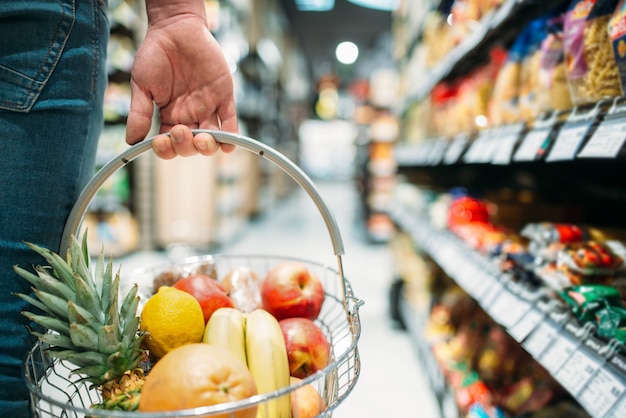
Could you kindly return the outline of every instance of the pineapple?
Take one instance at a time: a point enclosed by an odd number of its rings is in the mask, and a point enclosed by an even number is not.
[[[30,243],[26,244],[47,261],[50,266],[35,266],[35,274],[19,267],[13,267],[17,274],[32,284],[34,297],[23,294],[16,295],[42,311],[37,313],[25,311],[21,312],[26,318],[51,331],[42,333],[30,330],[43,343],[49,345],[48,352],[51,357],[66,361],[78,367],[71,372],[80,376],[82,381],[87,381],[99,387],[102,395],[102,402],[92,408],[133,411],[137,409],[145,372],[138,366],[145,356],[145,352],[141,347],[143,335],[138,331],[139,327],[137,285],[132,287],[120,305],[118,296],[120,279],[119,271],[113,279],[112,260],[105,264],[103,252],[99,255],[93,273],[90,269],[89,255],[85,236],[81,244],[74,236],[67,255],[67,261],[57,254],[45,248]]]

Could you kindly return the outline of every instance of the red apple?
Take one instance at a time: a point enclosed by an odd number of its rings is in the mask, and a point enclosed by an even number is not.
[[[183,278],[174,283],[173,287],[180,289],[190,294],[196,298],[201,305],[204,317],[205,324],[207,323],[211,315],[218,309],[222,307],[234,307],[233,303],[223,286],[216,280],[204,274],[196,273]]]
[[[293,261],[285,261],[273,267],[268,273],[262,283],[261,292],[263,308],[276,317],[279,321],[286,318],[302,317],[314,320],[319,315],[325,296],[323,286],[319,278],[311,273],[307,267],[301,263]]]
[[[291,405],[292,417],[297,418],[316,418],[324,409],[324,401],[315,388],[311,384],[307,384],[291,392]],[[292,386],[300,383],[301,379],[294,377],[290,377],[290,382]]]
[[[325,335],[319,326],[310,319],[298,317],[283,319],[279,323],[285,342],[289,361],[290,375],[302,379],[324,368],[329,364],[330,354],[330,345]]]

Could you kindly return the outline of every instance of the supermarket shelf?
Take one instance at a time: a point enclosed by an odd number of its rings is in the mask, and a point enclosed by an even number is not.
[[[506,46],[512,43],[515,37],[523,26],[535,18],[564,3],[565,0],[546,2],[535,0],[505,0],[503,4],[494,12],[484,18],[476,28],[456,47],[452,50],[450,54],[431,71],[429,77],[423,78],[415,88],[412,95],[408,97],[405,103],[404,112],[408,109],[411,104],[423,100],[430,92],[436,84],[442,81],[451,80],[460,75],[466,74],[473,68],[487,60],[490,48],[498,44]]]
[[[434,138],[412,144],[398,144],[396,148],[396,162],[401,167],[419,167],[460,164],[476,164],[509,165],[539,161],[550,163],[567,161],[620,160],[626,158],[626,97],[619,97],[609,101],[600,102],[585,108],[551,113],[544,115],[528,124],[522,122],[489,128],[474,134],[464,133],[451,138]]]
[[[459,418],[460,414],[455,399],[454,394],[447,384],[443,374],[426,339],[421,336],[426,326],[427,320],[426,316],[416,311],[405,298],[400,297],[398,301],[398,309],[413,344],[416,349],[418,358],[424,369],[428,382],[438,404],[440,412],[442,418]]]
[[[424,218],[397,203],[389,214],[401,229],[409,233],[417,246],[430,255],[433,260],[470,295],[474,298],[495,321],[504,327],[511,336],[530,354],[595,418],[626,418],[626,350],[616,341],[606,342],[595,337],[593,327],[581,324],[560,301],[551,298],[547,289],[514,282],[499,270],[496,264],[486,257],[474,251],[450,232],[436,229]],[[419,332],[419,328],[410,328],[410,332]]]

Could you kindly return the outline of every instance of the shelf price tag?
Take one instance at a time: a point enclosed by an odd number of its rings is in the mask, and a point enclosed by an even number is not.
[[[518,142],[524,128],[524,124],[522,123],[506,126],[503,130],[500,137],[497,140],[496,148],[492,155],[491,164],[507,165],[510,163],[514,149]]]
[[[544,351],[538,361],[553,375],[563,366],[576,350],[580,343],[563,335],[558,335],[554,342],[548,346],[548,348]]]
[[[487,152],[491,152],[492,144],[491,146],[492,131],[489,129],[487,129],[480,132],[480,133],[469,146],[469,147],[463,158],[465,163],[478,163],[483,162],[485,156]]]
[[[488,311],[494,320],[507,329],[516,323],[520,316],[518,307],[521,303],[526,303],[520,300],[516,295],[507,290],[500,293],[498,297],[493,303],[490,309],[488,306]]]
[[[544,351],[554,340],[558,333],[558,330],[548,322],[541,322],[529,336],[523,344],[524,349],[535,358],[539,358]]]
[[[626,124],[624,120],[617,120],[606,120],[600,124],[590,139],[576,157],[583,158],[615,158],[618,154],[626,140]]]
[[[623,394],[625,390],[624,384],[609,370],[600,367],[597,372],[591,379],[577,398],[580,404],[594,417],[604,417]]]
[[[574,159],[591,126],[591,122],[582,125],[570,126],[565,125],[560,131],[552,148],[546,159],[548,161],[555,161],[570,160]]]
[[[625,418],[626,416],[626,396],[622,396],[621,400],[617,402],[615,406],[611,412],[605,417],[607,418]]]
[[[602,360],[596,358],[579,347],[555,374],[554,377],[574,396],[578,395],[601,366]]]
[[[503,291],[503,287],[501,283],[496,280],[492,280],[492,284],[482,296],[479,301],[480,305],[488,311],[491,306],[492,306],[499,296]]]
[[[536,309],[532,307],[520,318],[518,322],[511,327],[508,331],[511,336],[518,342],[522,342],[537,326],[537,325],[541,323],[545,316],[544,313]]]
[[[469,137],[469,135],[465,133],[455,136],[451,144],[447,148],[443,158],[443,164],[449,165],[457,163],[465,150]]]
[[[536,159],[549,139],[552,131],[549,129],[544,128],[530,131],[523,139],[520,145],[513,156],[513,161],[532,161]]]

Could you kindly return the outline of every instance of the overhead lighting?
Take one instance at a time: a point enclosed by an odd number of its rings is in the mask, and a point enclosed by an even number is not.
[[[347,0],[352,3],[362,7],[385,11],[390,11],[395,10],[399,3],[399,0]]]
[[[352,42],[345,41],[338,44],[336,48],[335,54],[337,59],[340,63],[349,65],[354,63],[357,59],[359,54],[359,49],[357,45]]]
[[[332,10],[334,7],[334,0],[296,0],[295,3],[298,10],[303,11],[313,11],[320,12]]]

